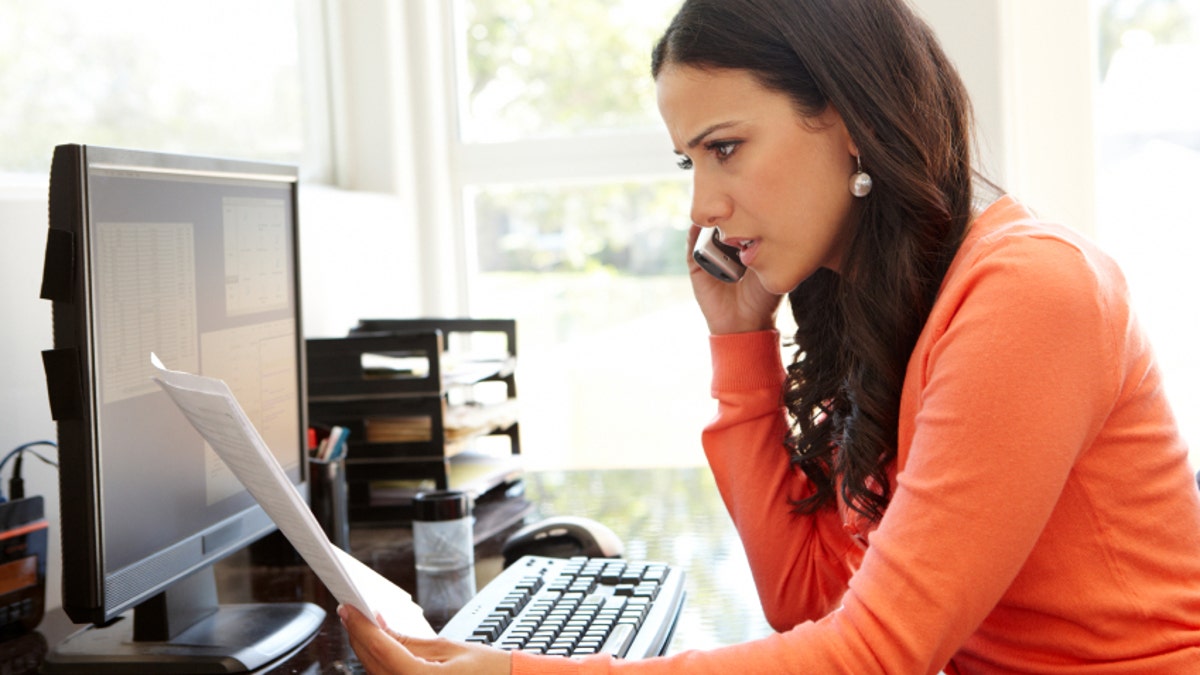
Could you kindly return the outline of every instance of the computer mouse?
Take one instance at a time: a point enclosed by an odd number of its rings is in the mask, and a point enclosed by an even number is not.
[[[526,555],[565,558],[577,556],[618,558],[624,553],[624,546],[621,540],[610,528],[592,519],[569,516],[553,516],[525,526],[510,536],[502,546],[505,567]]]

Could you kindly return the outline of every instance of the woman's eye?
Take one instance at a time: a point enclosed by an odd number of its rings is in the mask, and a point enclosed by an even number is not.
[[[706,152],[711,153],[719,163],[723,163],[731,158],[742,141],[738,140],[728,140],[726,141],[714,141],[704,145]],[[694,164],[692,159],[684,155],[680,154],[677,160],[677,165],[680,169],[689,170],[693,168]]]
[[[722,162],[726,160],[733,155],[740,142],[736,141],[720,141],[709,144],[709,150],[714,153],[717,159]]]

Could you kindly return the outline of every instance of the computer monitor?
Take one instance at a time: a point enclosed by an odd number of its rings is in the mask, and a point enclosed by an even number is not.
[[[318,629],[325,611],[310,603],[217,606],[214,563],[274,530],[271,520],[153,380],[150,354],[155,352],[167,367],[225,379],[294,484],[307,495],[305,371],[299,290],[296,169],[282,165],[64,144],[55,149],[50,176],[49,224],[42,297],[52,300],[54,348],[43,353],[52,413],[57,422],[64,609],[73,622],[93,624],[60,644],[47,656],[47,672],[177,672],[211,668],[210,672],[253,670],[295,649]]]

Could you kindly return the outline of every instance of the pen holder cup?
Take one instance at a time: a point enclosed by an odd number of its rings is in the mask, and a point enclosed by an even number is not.
[[[346,468],[343,459],[329,460],[310,459],[310,507],[332,544],[346,551],[350,549],[349,534],[348,494],[345,472]]]

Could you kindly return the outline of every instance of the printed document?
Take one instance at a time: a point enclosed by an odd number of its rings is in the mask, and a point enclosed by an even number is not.
[[[388,628],[395,632],[416,637],[437,637],[410,595],[344,551],[332,545],[303,498],[292,484],[226,384],[222,380],[166,369],[155,354],[151,354],[151,360],[158,374],[154,379],[174,401],[192,424],[254,497],[338,601],[356,607],[374,622],[379,614]]]

